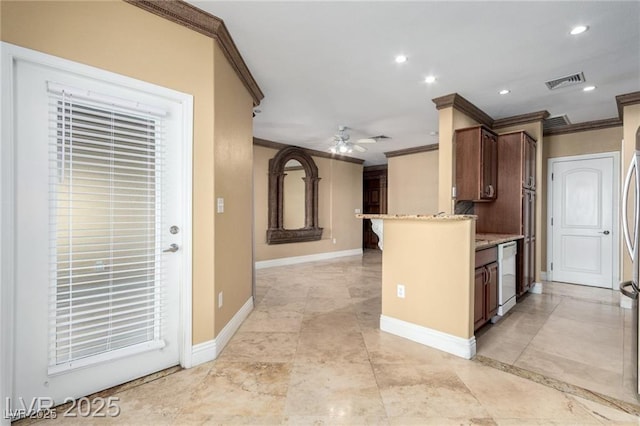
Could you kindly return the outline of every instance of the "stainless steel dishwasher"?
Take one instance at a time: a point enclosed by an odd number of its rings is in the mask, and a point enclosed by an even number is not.
[[[501,316],[505,315],[516,303],[516,265],[517,245],[515,241],[498,245],[498,307],[497,316],[492,319],[492,323]]]

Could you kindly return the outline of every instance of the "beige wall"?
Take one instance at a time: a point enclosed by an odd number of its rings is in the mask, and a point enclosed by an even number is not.
[[[541,208],[540,227],[538,235],[540,235],[539,244],[541,251],[540,257],[539,270],[547,271],[547,236],[548,218],[547,211],[548,205],[547,192],[548,181],[547,177],[548,169],[548,160],[552,158],[608,152],[620,151],[622,135],[622,126],[612,128],[551,136],[544,136],[540,174],[538,180],[541,184],[541,188],[538,192],[538,198]]]
[[[215,43],[214,60],[214,166],[215,198],[224,198],[224,212],[215,214],[215,269],[215,301],[222,292],[224,304],[220,309],[215,302],[215,334],[216,336],[252,295],[253,265],[252,241],[253,195],[253,144],[252,113],[253,101],[219,47]]]
[[[438,212],[438,172],[439,152],[435,151],[392,157],[388,159],[388,177],[387,182],[388,214],[434,214]]]
[[[382,314],[397,319],[467,339],[473,335],[475,244],[475,219],[443,221],[395,220],[384,220],[384,244],[382,274]],[[396,296],[396,288],[399,283],[405,285],[405,299]]]
[[[439,143],[438,200],[438,212],[453,213],[454,209],[454,202],[452,196],[452,189],[454,185],[455,158],[454,139],[454,133],[456,129],[473,126],[479,124],[465,114],[452,107],[439,109]]]
[[[193,343],[197,344],[214,338],[236,306],[247,299],[251,289],[250,213],[251,209],[250,185],[251,163],[251,103],[245,89],[232,74],[214,40],[123,2],[116,1],[98,2],[27,2],[2,0],[1,39],[5,41],[194,95],[193,187]],[[233,238],[222,230],[218,236],[213,232],[224,223],[215,216],[214,202],[215,194],[226,194],[228,208],[240,212],[237,216],[225,215],[224,226],[238,231]],[[222,316],[216,316],[215,295],[219,280],[221,289],[227,289]],[[233,258],[232,265],[218,271],[216,266]],[[231,245],[220,254],[215,249],[227,243]],[[225,186],[233,176],[233,191]],[[214,159],[223,155],[226,149],[229,158]],[[225,167],[224,161],[231,159],[232,163]],[[240,170],[231,173],[232,165]],[[228,124],[221,125],[224,119],[229,119]],[[214,133],[217,146],[214,153]],[[231,153],[231,145],[238,150]],[[214,122],[222,128],[215,129]]]
[[[321,240],[309,242],[271,245],[266,244],[266,231],[268,227],[268,162],[277,153],[276,149],[254,145],[254,182],[255,260],[260,261],[362,248],[362,219],[355,219],[355,209],[362,209],[362,193],[363,165],[321,157],[312,157],[318,168],[319,180],[319,226],[324,228]]]

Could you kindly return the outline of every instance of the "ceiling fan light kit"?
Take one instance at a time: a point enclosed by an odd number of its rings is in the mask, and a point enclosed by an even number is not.
[[[334,145],[328,149],[332,154],[346,154],[351,153],[355,150],[359,152],[365,152],[368,150],[359,144],[371,144],[376,143],[381,139],[389,139],[389,137],[384,135],[373,136],[371,137],[359,139],[354,142],[350,142],[350,135],[346,131],[350,128],[341,124],[338,128],[338,133],[334,135],[333,142],[334,140]]]

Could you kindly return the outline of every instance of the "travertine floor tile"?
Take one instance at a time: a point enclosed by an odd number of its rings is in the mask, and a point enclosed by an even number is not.
[[[358,332],[335,333],[327,332],[319,332],[309,331],[300,334],[295,361],[296,363],[307,362],[352,362],[363,363],[368,362],[369,356],[363,340],[362,334]]]
[[[454,371],[440,367],[416,365],[378,364],[374,369],[387,415],[391,418],[398,417],[445,418],[454,414],[466,418],[489,418],[489,414]]]
[[[211,418],[231,418],[272,417],[281,418],[283,414],[291,371],[291,364],[275,363],[225,362],[220,360],[216,362],[214,366],[206,377],[194,390],[188,403],[183,406],[180,414],[180,418],[187,416],[201,416]]]
[[[295,356],[299,336],[298,333],[262,332],[238,332],[225,348],[219,358],[219,360],[226,360],[240,362],[292,362]]]
[[[286,411],[286,416],[370,417],[382,417],[386,414],[382,403],[374,374],[369,363],[295,363],[291,375],[291,380],[287,396]]]
[[[565,423],[586,424],[593,422],[593,418],[587,410],[568,395],[550,388],[513,375],[499,371],[482,365],[475,364],[461,367],[455,371],[462,381],[488,412],[490,417],[494,418],[500,424],[499,419],[509,419],[555,421],[561,421]]]

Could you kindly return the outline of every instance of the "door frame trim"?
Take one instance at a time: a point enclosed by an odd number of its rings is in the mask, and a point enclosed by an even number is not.
[[[107,82],[162,96],[180,104],[182,108],[182,136],[181,141],[183,153],[181,188],[183,195],[182,203],[183,227],[183,253],[180,289],[180,306],[178,330],[180,365],[186,368],[192,367],[192,227],[193,216],[192,212],[193,116],[193,96],[182,92],[122,75],[109,71],[0,41],[0,73],[2,77],[0,84],[0,135],[2,143],[0,150],[0,278],[3,284],[0,288],[0,321],[3,325],[0,329],[0,399],[3,408],[0,414],[0,425],[8,424],[8,420],[4,418],[4,401],[13,394],[13,369],[14,365],[13,344],[15,337],[15,239],[15,151],[14,112],[15,96],[13,91],[14,83],[14,63],[19,60],[45,65],[65,72],[69,72],[100,79]]]
[[[553,272],[551,269],[551,264],[553,257],[553,229],[550,218],[553,216],[553,182],[551,177],[554,163],[572,161],[581,161],[594,159],[609,158],[613,158],[613,191],[612,195],[613,209],[613,220],[612,225],[613,241],[612,245],[613,249],[612,270],[613,275],[612,280],[612,289],[615,289],[615,283],[620,280],[620,225],[619,221],[620,209],[620,152],[616,151],[608,152],[570,156],[547,158],[547,215],[546,226],[547,230],[546,241],[547,248],[546,265],[547,270],[546,277],[548,281],[553,281]]]

